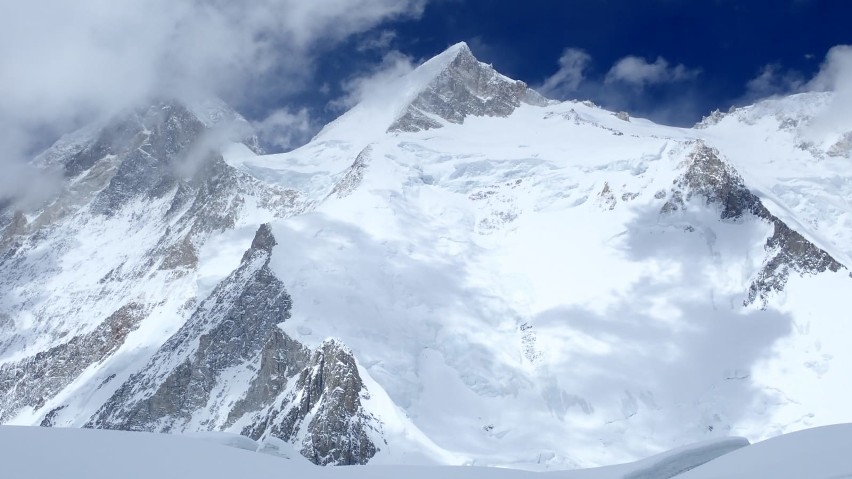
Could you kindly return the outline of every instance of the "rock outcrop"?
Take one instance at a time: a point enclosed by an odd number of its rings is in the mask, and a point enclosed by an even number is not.
[[[445,54],[452,55],[452,59],[428,85],[405,109],[389,128],[389,132],[400,131],[413,132],[443,127],[439,119],[452,123],[461,124],[467,116],[495,116],[504,117],[510,114],[523,103],[534,105],[546,105],[547,100],[529,87],[524,82],[512,80],[500,74],[489,65],[480,62],[475,58],[467,45],[462,43],[452,47]]]
[[[686,204],[696,198],[701,198],[706,205],[718,208],[721,220],[731,222],[739,221],[745,216],[754,217],[772,224],[773,232],[766,241],[765,248],[767,256],[762,267],[750,284],[744,306],[758,302],[765,307],[772,293],[782,291],[792,273],[803,274],[816,274],[828,271],[836,272],[845,267],[825,251],[814,244],[770,212],[755,194],[746,187],[743,179],[733,167],[721,159],[718,151],[699,141],[686,159],[686,171],[675,180],[670,197],[662,207],[661,213],[668,214],[684,208]]]
[[[69,341],[19,361],[0,365],[0,423],[10,419],[23,407],[41,408],[47,401],[77,378],[86,368],[108,356],[120,347],[128,335],[135,330],[147,314],[146,308],[139,303],[131,302],[115,311],[91,332],[73,337]]]
[[[378,450],[373,438],[381,436],[381,422],[365,410],[361,400],[368,400],[370,395],[362,381],[352,352],[337,340],[329,339],[313,352],[306,366],[299,375],[292,390],[278,404],[255,416],[255,421],[241,432],[257,440],[268,435],[296,443],[302,454],[314,463],[323,465],[334,464],[342,465],[365,464]]]
[[[103,364],[122,347],[123,336],[105,346],[99,340],[100,330],[110,324],[115,307],[132,302],[138,310],[151,312],[164,307],[166,315],[181,323],[195,308],[191,273],[198,267],[199,250],[211,236],[236,227],[248,212],[276,218],[296,214],[304,208],[301,193],[262,182],[226,164],[218,150],[224,140],[217,129],[223,121],[248,123],[222,104],[203,115],[182,102],[158,100],[149,106],[128,111],[104,123],[88,127],[61,140],[33,161],[37,165],[61,170],[67,180],[55,199],[28,212],[15,211],[0,234],[0,303],[5,304],[0,319],[28,317],[27,328],[0,327],[0,353],[25,358],[4,364],[5,373],[33,377],[41,370],[57,371],[16,389],[9,404],[0,404],[0,418],[8,418],[26,404],[37,409],[94,362]],[[170,285],[149,295],[150,283]],[[245,143],[252,148],[257,139],[249,134]],[[93,245],[107,246],[103,251]]]
[[[371,147],[367,146],[357,155],[355,160],[351,166],[346,170],[342,178],[336,183],[329,196],[336,195],[337,198],[344,198],[352,194],[362,182],[371,151]]]
[[[278,326],[290,317],[291,300],[284,287],[269,268],[270,255],[277,243],[269,225],[260,226],[239,267],[218,285],[207,299],[202,302],[184,326],[157,352],[143,369],[130,377],[88,422],[87,427],[150,431],[221,430],[250,421],[251,425],[242,427],[242,432],[255,438],[268,435],[299,445],[304,456],[318,464],[365,464],[377,450],[372,438],[382,430],[379,421],[364,411],[361,400],[369,398],[351,351],[335,340],[328,340],[312,354],[305,346],[286,335]]]
[[[254,360],[278,324],[289,318],[291,302],[282,284],[269,269],[270,252],[275,243],[267,224],[259,228],[251,247],[246,252],[239,267],[219,284],[207,299],[202,302],[187,322],[154,356],[143,370],[133,375],[97,413],[90,422],[89,426],[116,429],[169,431],[176,429],[181,430],[191,421],[194,413],[208,406],[215,388],[222,385],[219,380],[227,369],[242,366]]]

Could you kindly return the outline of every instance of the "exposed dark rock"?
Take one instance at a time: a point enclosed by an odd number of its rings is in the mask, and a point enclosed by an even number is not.
[[[159,267],[162,270],[170,270],[180,268],[196,269],[198,262],[197,249],[192,242],[191,237],[187,235],[182,241],[173,245],[166,250],[165,256]]]
[[[257,231],[249,249],[244,254],[242,260],[244,262],[251,258],[255,253],[265,253],[270,254],[275,246],[278,244],[274,237],[269,224],[267,223],[261,225]]]
[[[93,427],[119,429],[168,431],[182,428],[192,417],[194,413],[206,407],[221,373],[228,368],[242,365],[253,361],[264,346],[277,324],[289,318],[291,301],[283,285],[268,267],[271,245],[275,244],[268,226],[264,225],[258,231],[240,266],[217,286],[208,298],[203,301],[184,326],[162,346],[143,370],[130,377],[93,417],[87,425]]]
[[[428,86],[412,102],[403,113],[389,128],[388,132],[399,131],[413,132],[442,127],[441,123],[432,117],[436,116],[451,123],[461,124],[467,116],[507,116],[522,104],[543,105],[547,104],[547,100],[530,88],[523,82],[509,79],[496,72],[491,66],[480,62],[474,57],[467,45],[463,44],[456,47],[457,51],[456,55]]]
[[[310,350],[284,333],[279,328],[275,328],[260,353],[260,362],[257,372],[244,397],[235,403],[229,414],[225,427],[230,426],[237,420],[245,415],[262,409],[273,403],[285,389],[289,381],[303,371],[311,355]]]
[[[375,455],[377,449],[368,435],[368,430],[374,429],[375,418],[369,417],[363,410],[360,399],[369,397],[363,385],[351,351],[340,343],[334,340],[325,342],[313,355],[310,362],[298,379],[297,388],[304,391],[298,404],[288,416],[288,420],[304,421],[305,416],[316,408],[316,412],[307,427],[308,434],[303,441],[301,453],[315,463],[323,465],[332,464],[343,465],[364,464]]]
[[[4,250],[14,242],[19,237],[26,234],[28,223],[26,218],[21,211],[15,211],[10,221],[0,236],[0,251]]]
[[[380,422],[364,410],[361,401],[370,397],[360,377],[355,360],[350,350],[337,340],[326,340],[311,356],[310,360],[299,376],[294,389],[283,402],[283,407],[268,412],[267,417],[246,428],[242,433],[257,439],[267,433],[290,442],[301,437],[301,453],[314,463],[322,465],[334,464],[339,465],[366,464],[378,450],[370,435],[381,435]]]
[[[30,406],[36,409],[40,408],[50,399],[70,383],[89,366],[104,359],[116,351],[123,343],[128,334],[137,328],[142,319],[148,314],[146,308],[138,303],[132,302],[120,308],[108,317],[90,333],[73,337],[67,342],[20,361],[0,365],[0,422],[8,420],[23,407]]]
[[[773,233],[767,241],[765,247],[769,255],[763,267],[751,284],[744,304],[749,305],[760,299],[761,304],[765,307],[772,292],[778,292],[782,291],[791,273],[795,272],[801,274],[815,274],[828,271],[836,272],[846,268],[826,252],[816,246],[776,217],[770,215],[767,220],[772,222],[774,227]]]
[[[55,420],[56,422],[56,417],[61,410],[66,408],[68,405],[63,405],[53,409],[47,413],[41,422],[39,427],[52,427],[56,425]]]
[[[98,195],[93,205],[93,210],[98,213],[110,215],[116,212],[131,199],[140,197],[159,198],[169,192],[177,183],[179,162],[186,161],[191,148],[198,142],[205,129],[204,124],[184,106],[176,103],[154,104],[143,112],[136,112],[117,124],[117,129],[108,126],[93,148],[98,148],[89,155],[85,149],[86,161],[73,161],[69,164],[87,168],[93,165],[92,159],[98,155],[113,154],[121,157],[120,163],[108,186]],[[122,151],[116,151],[120,144]],[[101,145],[106,149],[102,152]]]
[[[161,270],[169,271],[169,282],[198,267],[198,250],[211,234],[233,228],[241,217],[246,203],[280,218],[301,211],[301,198],[298,192],[268,185],[227,165],[205,140],[213,123],[185,105],[164,101],[128,113],[103,125],[94,125],[75,134],[75,138],[58,142],[37,159],[43,165],[62,168],[69,179],[57,199],[43,208],[29,223],[21,212],[5,222],[0,234],[0,291],[15,291],[20,304],[29,304],[39,333],[50,332],[53,347],[22,360],[0,366],[0,421],[25,406],[40,407],[67,386],[89,366],[112,355],[124,341],[124,335],[101,341],[99,330],[81,337],[50,324],[65,324],[67,314],[84,314],[88,302],[126,294],[129,283],[140,281]],[[34,285],[63,272],[61,260],[66,250],[73,248],[74,236],[52,237],[60,228],[73,233],[94,215],[103,215],[96,222],[110,222],[115,214],[132,204],[131,229],[144,228],[162,234],[144,255],[101,270],[97,260],[90,265],[101,278],[96,287],[77,294],[66,309],[54,313],[40,297],[41,289]],[[27,347],[26,338],[17,333],[13,316],[4,310],[0,314],[0,352]],[[151,216],[149,208],[172,204],[166,215]],[[138,310],[147,312],[157,305],[134,303]],[[102,328],[121,317],[119,312],[103,321]],[[9,293],[0,293],[0,301],[11,297]],[[190,315],[196,308],[194,303],[186,308]],[[49,241],[48,247],[38,247],[42,241]]]
[[[192,426],[213,429],[228,428],[243,417],[252,421],[243,433],[256,437],[267,433],[289,442],[300,441],[302,454],[318,464],[364,464],[377,452],[368,432],[380,433],[379,421],[364,411],[361,400],[369,397],[351,352],[337,341],[327,341],[314,353],[282,332],[277,325],[289,318],[291,303],[283,285],[269,269],[271,250],[277,244],[268,224],[264,224],[258,230],[239,267],[218,285],[207,299],[202,302],[184,326],[166,342],[143,369],[129,378],[87,423],[86,427],[158,431],[180,431],[188,426],[196,414],[215,418]],[[214,393],[228,389],[228,381],[239,371],[249,374],[253,377],[243,397],[229,404]]]
[[[354,162],[347,170],[344,175],[335,185],[329,196],[335,195],[339,198],[343,198],[348,196],[357,189],[363,179],[364,173],[366,169],[367,161],[371,152],[371,147],[367,146],[358,154]]]
[[[139,112],[134,112],[127,116],[114,120],[105,126],[94,140],[77,151],[69,158],[64,161],[64,171],[67,177],[75,177],[89,169],[97,162],[107,156],[124,154],[132,149],[138,148],[141,144],[143,131],[140,124]]]
[[[598,197],[599,202],[602,207],[608,210],[613,210],[617,204],[617,200],[608,182],[605,182],[603,187],[601,191],[599,192]]]
[[[245,205],[245,197],[252,197],[260,208],[272,212],[275,217],[284,217],[300,212],[303,206],[300,192],[266,184],[247,175],[226,164],[220,154],[211,154],[206,157],[193,177],[188,180],[181,179],[178,183],[169,209],[166,215],[169,219],[176,216],[178,220],[174,228],[181,231],[187,230],[193,238],[234,228],[237,220]]]
[[[772,293],[782,291],[791,273],[806,274],[815,274],[827,271],[839,271],[843,266],[826,252],[805,238],[781,220],[770,213],[757,196],[748,189],[739,173],[719,157],[718,151],[699,141],[687,158],[687,169],[674,183],[671,196],[661,209],[661,213],[669,214],[681,209],[696,196],[702,198],[706,205],[718,207],[722,221],[738,221],[745,216],[752,216],[768,222],[773,225],[773,233],[767,240],[765,246],[767,257],[762,268],[750,285],[744,305],[749,305],[759,300],[764,308]]]

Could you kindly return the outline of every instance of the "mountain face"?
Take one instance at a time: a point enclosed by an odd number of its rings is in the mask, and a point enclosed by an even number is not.
[[[243,429],[255,440],[267,433],[284,440],[301,440],[303,454],[318,464],[363,464],[376,453],[376,447],[363,429],[376,420],[362,410],[360,394],[369,396],[360,379],[352,353],[333,341],[325,343],[312,354],[301,344],[280,331],[277,326],[289,318],[291,300],[283,285],[269,269],[270,256],[276,243],[268,224],[262,224],[242,260],[240,266],[220,283],[198,307],[183,326],[157,352],[143,369],[130,377],[97,412],[85,426],[111,429],[156,431],[160,432],[217,429],[231,426],[248,414],[259,422]],[[289,407],[283,419],[278,419],[283,411],[259,411],[273,405]],[[246,395],[234,403],[233,392],[244,390]],[[293,391],[286,388],[290,381],[295,382]],[[246,378],[252,378],[246,390]]]
[[[472,54],[466,44],[461,43],[452,47],[441,56],[448,56],[448,62],[440,72],[419,92],[396,120],[388,127],[388,132],[414,132],[442,127],[442,120],[461,125],[467,116],[489,116],[506,117],[522,104],[542,106],[547,104],[547,100],[522,82],[509,79],[495,71],[491,66],[479,62]]]
[[[749,286],[748,295],[744,302],[745,307],[758,300],[765,309],[772,293],[782,292],[790,273],[815,274],[827,271],[837,272],[845,267],[827,253],[806,239],[768,211],[760,199],[746,187],[743,180],[733,167],[723,162],[719,157],[719,152],[700,142],[687,158],[688,166],[685,172],[677,179],[670,198],[663,206],[661,213],[670,213],[685,207],[685,203],[691,200],[694,195],[704,198],[706,205],[720,209],[720,220],[730,222],[740,220],[746,215],[770,224],[773,229],[772,235],[766,240],[765,249],[769,253],[762,268]]]
[[[603,110],[587,102],[552,102],[479,61],[460,43],[391,83],[324,128],[308,145],[284,154],[264,155],[244,118],[220,102],[160,100],[66,136],[33,161],[65,179],[53,198],[30,211],[7,200],[0,209],[0,422],[170,432],[229,431],[260,441],[284,440],[315,464],[420,463],[511,465],[537,469],[600,465],[626,461],[698,440],[734,435],[757,439],[810,426],[849,421],[846,371],[852,366],[845,316],[852,290],[852,218],[849,132],[814,127],[833,100],[832,93],[800,94],[710,116],[693,129],[673,128]]]

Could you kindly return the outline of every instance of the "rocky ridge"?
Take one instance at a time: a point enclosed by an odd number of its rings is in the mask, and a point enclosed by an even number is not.
[[[0,414],[6,420],[27,406],[38,410],[92,365],[102,364],[116,353],[145,316],[165,312],[178,318],[192,311],[194,298],[190,295],[200,249],[211,236],[237,227],[248,209],[263,211],[271,218],[299,213],[305,207],[297,192],[265,184],[227,165],[217,151],[217,143],[210,140],[212,119],[199,117],[181,103],[161,101],[119,116],[99,128],[86,128],[68,140],[59,142],[35,161],[44,168],[60,169],[66,177],[66,185],[53,200],[33,211],[16,211],[0,238],[0,298],[19,313],[7,318],[9,325],[0,330],[0,355],[17,359],[2,364],[3,387],[10,392]],[[129,310],[134,319],[119,331],[107,334]],[[42,377],[45,370],[52,370],[49,380],[19,385],[24,377]],[[127,241],[124,254],[114,254],[115,234]],[[51,281],[66,285],[47,297],[43,290]],[[158,291],[146,281],[165,285],[161,293],[149,294]],[[18,319],[24,315],[31,318],[26,329]],[[80,237],[91,238],[81,243],[75,239]],[[229,117],[219,109],[220,119]]]
[[[202,302],[187,322],[152,358],[146,367],[129,378],[87,423],[87,427],[165,432],[227,429],[247,416],[256,422],[241,431],[255,439],[265,434],[290,442],[301,441],[301,454],[318,464],[364,464],[376,453],[376,446],[366,430],[381,432],[380,420],[364,412],[360,400],[370,396],[362,384],[352,352],[337,341],[329,340],[311,354],[305,347],[282,332],[277,326],[288,319],[292,302],[283,285],[269,269],[269,259],[276,242],[268,225],[264,224],[258,230],[238,269],[221,282],[206,300]],[[246,388],[244,378],[252,378]]]
[[[747,306],[756,302],[764,309],[772,294],[782,291],[791,273],[812,275],[828,271],[836,272],[846,268],[825,251],[814,244],[770,212],[756,195],[750,191],[737,171],[720,157],[719,151],[698,140],[685,160],[686,166],[684,173],[675,179],[670,196],[661,209],[661,214],[670,214],[683,208],[696,197],[702,198],[705,205],[718,208],[721,220],[727,222],[737,222],[747,215],[772,224],[773,232],[766,242],[764,247],[767,255],[762,268],[752,280],[743,304]]]
[[[540,106],[546,105],[549,101],[530,88],[523,82],[510,79],[500,74],[489,65],[478,61],[464,42],[452,47],[444,54],[453,54],[452,59],[423,90],[414,99],[388,128],[388,132],[402,131],[413,132],[443,127],[440,119],[451,123],[461,124],[467,116],[487,116],[506,117],[523,103]]]

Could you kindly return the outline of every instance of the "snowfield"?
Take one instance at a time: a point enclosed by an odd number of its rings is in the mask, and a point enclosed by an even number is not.
[[[839,425],[812,429],[782,436],[750,446],[744,439],[735,438],[715,440],[682,448],[630,464],[575,471],[535,472],[496,468],[438,466],[409,466],[323,467],[312,465],[299,456],[292,457],[267,445],[259,445],[246,438],[235,438],[223,433],[192,437],[185,436],[102,430],[0,426],[0,449],[3,462],[3,476],[12,479],[51,479],[59,477],[74,479],[104,479],[116,477],[131,479],[156,479],[182,478],[229,479],[234,477],[353,478],[377,479],[406,477],[413,479],[439,477],[451,479],[551,478],[556,479],[733,479],[758,479],[768,477],[779,479],[831,479],[852,475],[852,462],[845,451],[852,438],[852,425]]]

